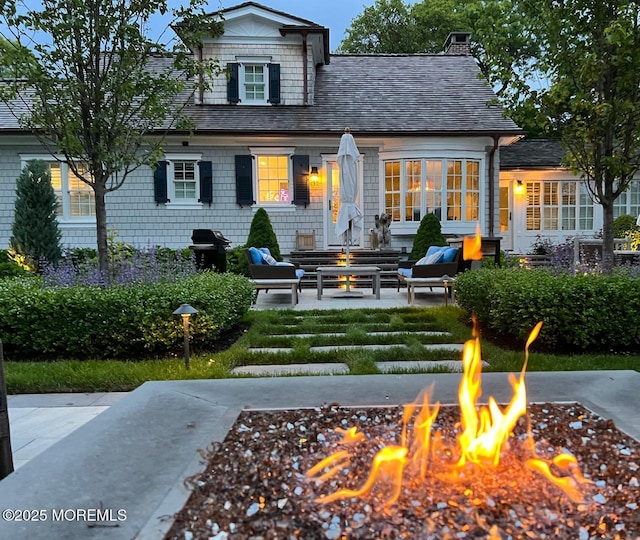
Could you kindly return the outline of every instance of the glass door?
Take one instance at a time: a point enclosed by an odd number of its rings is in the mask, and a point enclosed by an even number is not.
[[[501,236],[501,250],[513,250],[512,213],[512,196],[511,183],[507,181],[503,182],[501,180],[499,190],[499,236]]]

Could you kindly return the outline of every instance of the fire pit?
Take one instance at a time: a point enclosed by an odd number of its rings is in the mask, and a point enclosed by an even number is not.
[[[509,404],[501,408],[492,397],[486,406],[477,404],[480,393],[480,351],[477,339],[466,344],[463,361],[466,368],[459,388],[459,406],[430,405],[428,398],[404,407],[346,409],[335,404],[306,410],[243,412],[223,443],[212,450],[206,472],[193,480],[194,491],[166,538],[264,539],[271,538],[541,538],[635,538],[640,535],[638,463],[640,444],[617,430],[612,422],[603,420],[580,405],[546,403],[532,406],[526,416],[524,368],[519,379],[512,377],[513,396]]]
[[[343,436],[330,426],[354,426],[368,435],[367,443],[360,445],[350,468],[351,476],[341,475],[335,483],[357,490],[367,477],[373,454],[392,437],[399,437],[402,429],[403,408],[344,408],[330,405],[312,410],[243,412],[225,440],[209,457],[209,465],[204,474],[193,479],[193,494],[179,513],[167,538],[205,538],[223,539],[314,538],[436,538],[637,538],[640,533],[638,472],[639,444],[616,429],[612,422],[601,419],[577,404],[537,404],[530,408],[530,428],[536,437],[539,452],[549,458],[568,448],[577,458],[584,472],[593,482],[586,491],[584,503],[574,503],[558,489],[535,473],[522,467],[522,455],[517,452],[502,460],[496,472],[485,471],[465,483],[451,483],[435,478],[418,486],[409,484],[392,507],[387,509],[379,498],[352,498],[326,503],[314,502],[322,493],[304,474],[309,467],[338,448]],[[443,435],[454,434],[459,411],[458,407],[443,407],[438,416]],[[527,422],[521,420],[514,430],[516,440],[526,436]]]

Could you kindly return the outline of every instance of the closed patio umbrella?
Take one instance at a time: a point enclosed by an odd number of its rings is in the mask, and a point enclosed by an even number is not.
[[[345,128],[345,131],[341,138],[337,158],[340,180],[340,206],[336,223],[336,234],[346,246],[346,265],[350,266],[350,245],[355,237],[359,237],[362,229],[363,215],[356,203],[358,193],[357,162],[360,154],[349,128]],[[350,287],[349,279],[347,275],[347,292]]]

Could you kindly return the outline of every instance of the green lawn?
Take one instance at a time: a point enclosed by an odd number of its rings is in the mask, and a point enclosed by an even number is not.
[[[250,325],[249,330],[226,351],[217,353],[192,353],[190,370],[186,372],[182,356],[157,360],[105,361],[4,362],[8,393],[128,391],[149,380],[229,378],[233,368],[238,365],[343,362],[348,365],[352,374],[379,374],[375,362],[385,360],[436,360],[453,358],[450,352],[425,350],[423,343],[462,343],[471,337],[471,328],[464,320],[463,313],[459,308],[450,307],[424,309],[408,308],[380,310],[282,311],[257,311],[248,313],[246,320]],[[537,353],[533,342],[528,371],[627,369],[640,371],[640,355],[554,355]],[[521,371],[524,352],[505,349],[483,339],[483,359],[490,364],[484,371]],[[341,344],[361,345],[370,344],[402,344],[406,347],[383,351],[363,349],[325,352],[311,352],[308,347]],[[255,353],[248,350],[253,347],[292,347],[292,352]],[[425,335],[418,332],[447,332],[451,335]],[[395,332],[390,336],[379,332]]]

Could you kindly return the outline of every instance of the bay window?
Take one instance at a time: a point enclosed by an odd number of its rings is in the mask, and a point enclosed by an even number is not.
[[[388,160],[384,162],[384,190],[385,212],[392,216],[393,222],[408,223],[419,222],[426,213],[435,213],[441,220],[455,222],[478,221],[480,216],[480,161],[467,159],[420,159]]]

